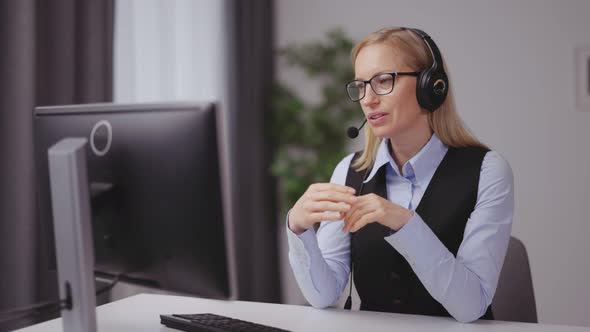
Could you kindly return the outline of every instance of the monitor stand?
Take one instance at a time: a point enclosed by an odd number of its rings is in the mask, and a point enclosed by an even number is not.
[[[48,149],[50,182],[53,217],[60,298],[68,300],[68,306],[62,310],[63,332],[96,332],[96,304],[95,291],[93,241],[91,234],[90,202],[86,161],[86,148],[87,140],[83,138],[65,138]]]

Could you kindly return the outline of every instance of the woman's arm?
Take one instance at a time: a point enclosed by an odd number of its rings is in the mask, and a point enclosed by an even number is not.
[[[350,258],[350,235],[341,231],[343,224],[342,220],[338,221],[322,222],[317,234],[312,227],[298,236],[290,230],[287,215],[287,235],[289,246],[289,261],[298,284],[304,296],[311,305],[318,308],[324,308],[335,304],[339,299],[348,281]],[[352,154],[342,160],[335,169],[330,182],[344,186],[349,166],[353,156]]]
[[[417,213],[398,232],[385,238],[397,251],[405,257],[425,287],[434,298],[443,305],[454,318],[461,322],[469,322],[479,319],[486,311],[494,295],[510,237],[514,206],[513,176],[509,164],[497,153],[492,151],[487,153],[482,164],[476,205],[466,225],[464,236],[456,257],[445,247]]]

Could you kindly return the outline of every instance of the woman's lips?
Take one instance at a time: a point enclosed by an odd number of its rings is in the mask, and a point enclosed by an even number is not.
[[[385,122],[387,114],[389,113],[381,112],[371,112],[367,117],[368,120],[370,124],[374,126],[379,125]]]

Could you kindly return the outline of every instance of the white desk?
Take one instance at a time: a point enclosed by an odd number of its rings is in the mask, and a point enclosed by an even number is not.
[[[98,332],[169,331],[178,331],[167,328],[160,324],[159,313],[194,313],[209,312],[277,327],[293,331],[361,331],[365,332],[376,331],[450,331],[454,332],[469,331],[503,332],[520,331],[550,331],[554,332],[567,331],[590,331],[590,327],[576,327],[559,325],[533,324],[481,320],[475,323],[463,324],[448,318],[359,311],[352,311],[337,309],[329,309],[319,310],[312,307],[236,301],[231,302],[165,295],[142,294],[97,307]],[[62,331],[61,318],[19,330],[23,332],[33,332]]]

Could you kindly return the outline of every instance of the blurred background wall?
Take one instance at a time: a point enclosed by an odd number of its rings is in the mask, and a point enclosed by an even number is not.
[[[508,160],[514,172],[516,200],[513,234],[524,242],[529,254],[538,313],[541,322],[590,326],[590,288],[588,284],[590,277],[590,240],[590,220],[588,208],[590,201],[590,130],[590,112],[580,112],[575,107],[574,47],[590,44],[590,2],[581,0],[561,1],[537,0],[507,1],[428,0],[406,1],[393,0],[353,1],[276,0],[276,47],[324,38],[326,30],[341,26],[352,39],[358,40],[373,31],[386,26],[409,26],[423,29],[433,37],[446,60],[455,94],[459,113],[470,128],[481,140]],[[311,99],[318,99],[318,93],[313,84],[306,84],[305,75],[277,60],[277,78]],[[283,277],[288,282],[283,289],[287,301],[301,301],[296,285],[285,270]],[[362,146],[357,141],[350,151]]]

